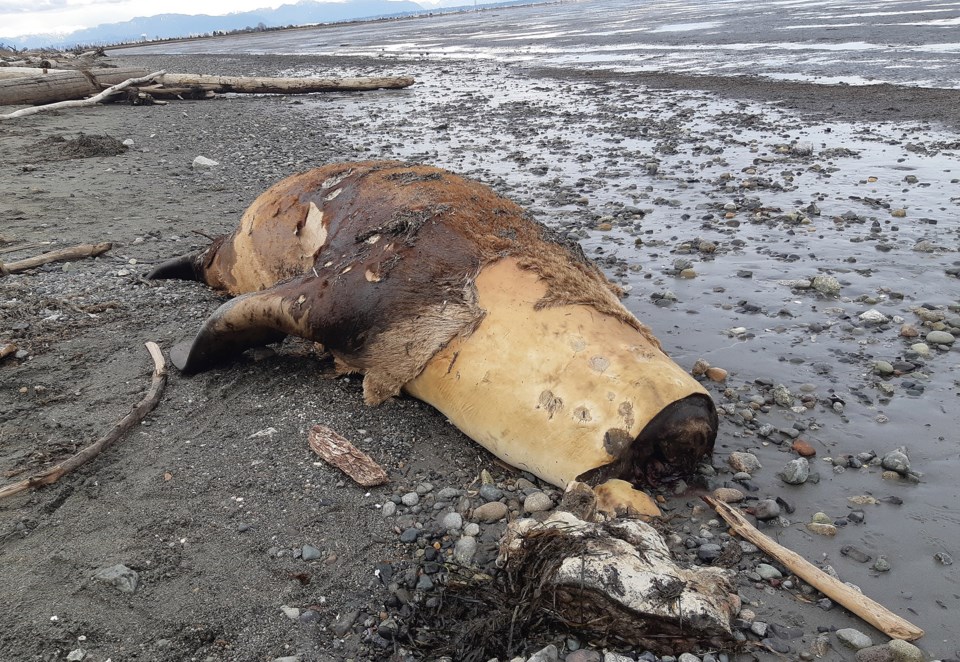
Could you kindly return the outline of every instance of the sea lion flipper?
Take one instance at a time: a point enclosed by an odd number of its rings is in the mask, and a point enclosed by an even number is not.
[[[165,261],[150,271],[147,277],[148,280],[164,279],[176,279],[185,280],[204,281],[200,258],[199,254],[194,253],[173,258]]]
[[[175,346],[171,351],[171,361],[184,373],[191,374],[203,371],[247,349],[279,341],[288,335],[296,335],[312,339],[313,335],[302,325],[304,296],[296,296],[303,288],[302,279],[283,284],[270,289],[237,297],[220,306],[206,321],[192,341]]]

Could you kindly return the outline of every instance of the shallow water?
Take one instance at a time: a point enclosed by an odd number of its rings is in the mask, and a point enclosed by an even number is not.
[[[638,6],[613,0],[228,39],[167,45],[143,51],[242,53],[430,54],[416,61],[417,86],[401,92],[306,97],[298,108],[303,114],[338,119],[347,153],[430,162],[490,183],[578,241],[629,294],[624,303],[654,329],[674,358],[688,369],[700,357],[731,372],[726,387],[712,387],[719,405],[728,405],[717,446],[718,465],[730,451],[750,449],[766,466],[757,476],[758,497],[782,496],[797,507],[790,524],[767,531],[811,560],[826,562],[869,595],[928,630],[921,644],[934,656],[960,655],[955,631],[960,599],[960,564],[941,566],[933,556],[944,551],[960,561],[958,413],[960,354],[956,348],[917,361],[899,330],[903,320],[922,328],[912,309],[926,303],[953,318],[960,316],[960,281],[946,272],[960,266],[960,145],[955,134],[922,124],[814,122],[770,104],[721,100],[699,92],[648,89],[611,80],[598,83],[527,77],[523,64],[673,67],[802,79],[835,75],[858,81],[957,84],[957,51],[952,32],[929,27],[960,13],[960,3],[885,3],[883,12],[857,12],[856,25],[820,33],[830,21],[847,22],[862,5],[841,3],[714,3],[700,7],[684,2]],[[872,451],[882,454],[906,444],[914,468],[924,474],[920,484],[882,479],[877,468],[836,472],[823,458]],[[839,519],[855,507],[846,500],[858,494],[900,497],[904,504],[866,506],[866,524],[842,527],[836,538],[815,537],[802,526],[819,510]],[[819,485],[785,486],[774,475],[791,458],[786,431],[792,428],[818,449]],[[818,402],[812,409],[773,407],[748,425],[738,419],[745,399],[766,393],[756,380],[786,385],[794,394],[814,393]],[[811,40],[830,35],[826,41],[785,44],[787,30],[758,30],[789,9],[791,26],[803,23]],[[851,544],[890,561],[894,570],[881,574],[839,555],[841,546]],[[842,283],[839,297],[828,297],[783,282],[832,274]],[[903,358],[919,365],[914,372],[884,380],[872,373],[874,361]],[[704,48],[671,48],[650,38],[702,39]],[[893,320],[880,326],[860,322],[859,315],[874,308]],[[689,259],[697,276],[680,279],[674,268],[676,259]],[[689,248],[699,238],[716,244],[712,254]],[[306,66],[282,72],[295,76],[328,73]],[[867,20],[880,36],[865,40],[858,26]],[[653,298],[669,290],[676,302],[660,306]],[[766,438],[757,433],[762,423],[777,429]],[[744,46],[743,33],[765,39]]]
[[[633,0],[592,0],[537,6],[283,32],[147,47],[129,52],[156,53],[252,53],[385,56],[412,56],[428,53],[434,59],[482,59],[553,66],[600,67],[619,71],[650,70],[679,73],[757,75],[777,78],[853,84],[890,83],[951,88],[960,87],[960,2],[926,2],[919,0],[893,0],[883,3],[883,11],[867,11],[863,2],[838,0],[819,2],[801,0],[755,3],[727,0],[698,3],[688,0],[637,2]]]

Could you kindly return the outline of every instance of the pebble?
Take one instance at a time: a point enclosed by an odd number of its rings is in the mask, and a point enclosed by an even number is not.
[[[884,645],[872,646],[858,650],[855,657],[856,662],[893,662],[893,655],[888,646]]]
[[[909,459],[903,446],[897,449],[886,454],[883,458],[881,464],[884,469],[897,472],[899,474],[904,475],[909,471],[910,467]]]
[[[411,527],[406,529],[401,533],[400,538],[400,542],[405,543],[412,543],[416,541],[420,534],[420,530],[415,527]]]
[[[454,557],[456,561],[462,565],[469,565],[472,561],[478,547],[477,538],[467,535],[463,535],[456,543],[454,549]]]
[[[461,493],[461,491],[455,488],[449,487],[445,487],[437,492],[436,496],[437,500],[442,501],[450,501],[457,498]]]
[[[113,566],[102,568],[95,573],[94,578],[116,588],[119,592],[132,594],[136,592],[139,585],[139,574],[135,571],[122,564],[118,564]]]
[[[219,162],[216,161],[203,156],[197,156],[192,163],[192,167],[195,169],[206,169],[214,167],[219,165]]]
[[[934,559],[943,565],[948,566],[953,565],[953,559],[948,553],[944,552],[939,552],[934,555]]]
[[[750,626],[750,631],[756,635],[761,638],[765,638],[768,628],[767,623],[760,621],[753,621]]]
[[[780,516],[781,512],[779,504],[773,499],[761,499],[753,507],[753,513],[755,518],[762,521],[771,520]]]
[[[596,651],[580,649],[569,654],[565,658],[565,662],[601,662],[603,658],[600,653]]]
[[[551,644],[536,652],[527,659],[527,662],[558,662],[559,657],[557,649],[555,645]]]
[[[396,514],[397,506],[393,501],[386,501],[382,507],[381,512],[384,517],[391,517]]]
[[[779,384],[773,388],[773,396],[775,403],[783,407],[790,407],[794,404],[795,398],[788,388],[782,384]]]
[[[743,472],[752,474],[763,467],[758,459],[754,454],[747,452],[732,452],[728,458],[728,465],[736,472]]]
[[[874,309],[871,309],[859,315],[858,318],[862,321],[868,324],[879,324],[888,322],[889,318],[881,312]]]
[[[401,497],[401,501],[403,505],[410,507],[417,505],[419,503],[420,497],[416,492],[408,492]]]
[[[811,457],[816,455],[816,449],[809,443],[801,439],[797,439],[792,442],[791,449],[803,457]]]
[[[890,641],[887,645],[891,652],[894,662],[924,662],[925,658],[923,651],[916,646],[905,641],[895,639]]]
[[[809,478],[810,472],[809,463],[806,458],[801,457],[787,463],[784,468],[778,475],[785,483],[796,485],[803,484]]]
[[[523,506],[524,511],[531,513],[541,512],[552,509],[554,504],[548,495],[541,491],[537,491],[530,494],[524,499]]]
[[[833,524],[813,523],[806,524],[807,529],[816,534],[831,537],[836,535],[837,531],[837,527]]]
[[[777,579],[781,579],[783,576],[779,570],[769,564],[761,563],[757,565],[756,570],[757,574],[764,580]]]
[[[737,489],[733,488],[725,488],[721,487],[714,490],[713,495],[717,500],[727,503],[739,503],[745,499],[744,493]]]
[[[706,370],[705,375],[712,381],[720,383],[725,381],[729,374],[727,370],[719,367],[711,367]]]
[[[474,523],[467,523],[463,528],[463,535],[468,536],[477,536],[480,532],[480,528],[478,524]]]
[[[80,648],[72,650],[66,657],[67,662],[80,662],[86,657],[87,653],[84,649]]]
[[[285,605],[280,607],[281,612],[288,618],[293,621],[298,621],[300,616],[300,609],[295,607],[290,607]]]
[[[451,530],[459,530],[463,524],[462,516],[456,512],[450,512],[443,516],[441,520],[441,525],[444,529]]]
[[[832,296],[839,295],[841,288],[839,281],[835,277],[824,275],[817,275],[812,280],[812,288],[825,295]]]
[[[951,345],[955,342],[955,338],[951,333],[943,331],[931,331],[926,336],[926,342],[932,344]]]
[[[307,561],[316,560],[321,558],[322,554],[320,550],[308,544],[302,546],[301,552],[301,556],[302,560]]]
[[[853,628],[844,628],[836,631],[836,638],[845,646],[854,650],[859,650],[873,646],[873,641],[869,636]]]
[[[491,502],[498,501],[503,495],[503,491],[492,484],[483,484],[479,491],[480,497],[486,502]]]
[[[877,559],[873,564],[872,569],[878,572],[887,572],[891,570],[891,566],[889,562],[885,557],[881,555]]]
[[[478,520],[482,522],[489,523],[497,522],[507,516],[509,510],[506,504],[496,501],[492,501],[484,504],[474,509],[473,514],[473,519]]]
[[[690,653],[683,653],[678,657],[678,662],[700,662],[699,658],[695,655]]]

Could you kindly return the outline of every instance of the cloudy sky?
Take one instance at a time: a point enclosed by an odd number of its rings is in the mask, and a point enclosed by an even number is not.
[[[136,17],[162,13],[209,14],[214,15],[245,11],[266,7],[276,7],[282,4],[292,4],[296,0],[209,0],[202,2],[195,0],[166,0],[162,3],[155,0],[0,0],[0,35],[14,37],[26,34],[61,33],[105,23],[121,22]],[[426,7],[452,3],[442,0],[413,0]]]

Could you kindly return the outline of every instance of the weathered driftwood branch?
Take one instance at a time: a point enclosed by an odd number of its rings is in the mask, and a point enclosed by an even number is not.
[[[380,485],[388,482],[389,478],[387,474],[374,460],[354,446],[347,440],[329,428],[319,425],[314,425],[309,432],[309,443],[312,449],[325,461],[340,469],[361,486],[368,487]]]
[[[167,380],[166,363],[159,346],[153,342],[147,342],[146,347],[155,363],[150,388],[145,396],[132,411],[120,420],[108,433],[63,462],[43,472],[4,487],[0,491],[0,499],[14,495],[32,488],[51,484],[90,461],[119,439],[134,426],[145,418],[158,404]]]
[[[85,71],[67,70],[47,70],[23,67],[0,68],[0,105],[31,105],[82,99],[103,89],[120,83],[137,84],[153,79],[142,69],[93,69]],[[283,78],[219,76],[184,73],[173,73],[164,75],[162,88],[173,88],[166,94],[196,97],[206,92],[267,93],[294,94],[341,91],[363,91],[381,89],[398,89],[407,87],[415,83],[412,77]],[[163,93],[160,89],[143,90],[156,96]],[[132,77],[137,82],[128,82]]]
[[[152,81],[163,75],[164,71],[159,71],[143,77],[129,79],[108,88],[96,95],[87,99],[67,101],[62,101],[45,105],[26,108],[4,115],[0,115],[0,120],[7,120],[46,111],[70,107],[83,107],[96,105],[101,103],[130,86]]]
[[[34,257],[7,263],[0,262],[0,277],[11,274],[17,273],[52,262],[63,261],[97,256],[111,249],[112,243],[101,243],[97,244],[84,244],[49,252]]]
[[[163,76],[162,83],[166,86],[196,88],[218,92],[296,94],[322,92],[347,91],[363,91],[381,89],[398,89],[408,87],[415,82],[413,77],[361,77],[339,78],[279,78],[227,76],[169,73]]]
[[[740,511],[709,496],[702,496],[703,500],[717,511],[735,533],[756,545],[770,556],[780,562],[794,574],[833,600],[892,638],[912,641],[924,636],[924,631],[861,593],[821,570],[798,554],[777,543],[750,524]]]
[[[70,100],[79,99],[96,94],[105,88],[121,83],[132,78],[139,78],[147,75],[149,71],[139,68],[103,68],[85,71],[69,70],[50,70],[44,74],[42,68],[31,73],[27,68],[25,73],[9,78],[6,71],[0,68],[0,105],[35,105]]]

